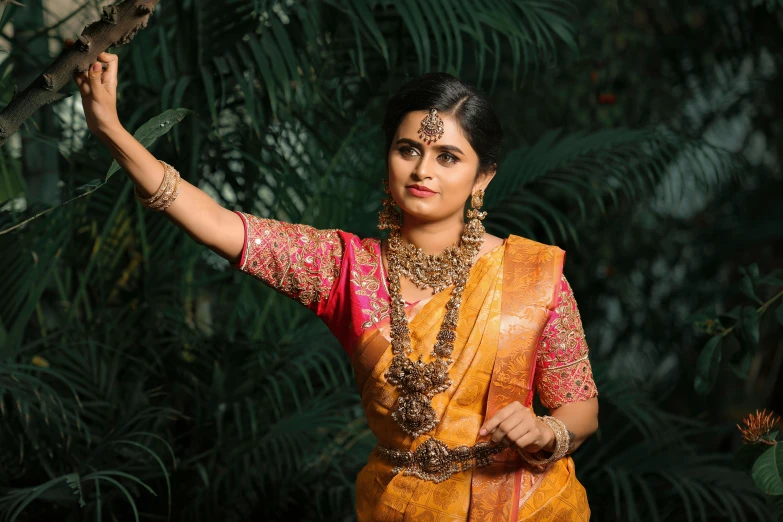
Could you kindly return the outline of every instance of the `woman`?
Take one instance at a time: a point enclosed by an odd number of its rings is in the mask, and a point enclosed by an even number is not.
[[[564,251],[513,235],[504,240],[483,232],[482,196],[496,173],[502,131],[486,97],[447,74],[428,74],[410,81],[389,101],[384,124],[388,149],[386,193],[378,228],[390,230],[390,239],[364,238],[339,230],[319,230],[226,210],[199,189],[182,180],[174,168],[157,160],[122,127],[116,112],[117,56],[103,52],[97,59],[108,64],[105,72],[97,61],[89,71],[76,77],[90,130],[103,141],[136,186],[136,197],[143,205],[165,213],[180,228],[242,270],[313,310],[329,327],[351,358],[368,423],[379,442],[356,479],[357,514],[359,521],[426,520],[452,521],[588,520],[590,513],[584,489],[575,478],[571,453],[597,429],[597,397],[576,302],[562,271]],[[535,390],[551,415],[537,417],[530,407]],[[466,225],[463,212],[467,199],[471,204]]]

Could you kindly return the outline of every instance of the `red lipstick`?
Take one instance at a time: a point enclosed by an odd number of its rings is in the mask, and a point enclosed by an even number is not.
[[[406,187],[409,193],[415,196],[424,198],[433,196],[437,193],[426,187],[417,184],[413,184]]]

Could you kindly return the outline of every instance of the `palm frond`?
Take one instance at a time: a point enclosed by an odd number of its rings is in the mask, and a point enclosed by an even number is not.
[[[667,204],[674,207],[689,195],[681,188],[688,182],[696,183],[701,191],[715,190],[748,169],[747,161],[741,156],[710,145],[702,140],[690,139],[665,129],[634,130],[613,129],[590,133],[575,133],[565,136],[559,131],[548,131],[535,145],[510,152],[491,186],[486,198],[489,209],[487,224],[500,234],[519,233],[535,237],[542,229],[546,239],[554,244],[558,240],[578,241],[577,223],[566,209],[575,204],[581,219],[587,218],[587,208],[595,208],[606,214],[610,206],[617,208],[622,201],[629,203],[653,202],[660,199],[662,193],[671,194]],[[672,193],[675,186],[680,188],[679,194]]]

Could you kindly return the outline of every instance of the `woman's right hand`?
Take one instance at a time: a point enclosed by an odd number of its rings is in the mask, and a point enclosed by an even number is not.
[[[122,127],[117,112],[116,99],[118,55],[103,52],[97,56],[99,61],[93,63],[88,71],[74,74],[74,79],[79,89],[86,119],[89,130],[98,137],[102,137],[114,129]],[[74,44],[74,40],[66,39],[64,43],[67,48]],[[107,64],[107,69],[103,70],[102,62]]]

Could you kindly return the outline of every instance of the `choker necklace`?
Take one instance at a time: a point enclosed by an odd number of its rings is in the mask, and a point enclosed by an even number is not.
[[[420,289],[431,287],[434,295],[452,284],[457,280],[458,274],[464,265],[471,265],[483,242],[483,230],[481,235],[475,237],[468,234],[463,235],[460,245],[454,244],[439,254],[431,255],[426,254],[419,248],[410,243],[405,244],[399,232],[389,235],[389,252],[393,254],[398,265],[400,274],[406,276]]]
[[[390,233],[388,254],[389,276],[389,288],[391,296],[390,330],[393,360],[384,376],[390,384],[398,388],[400,395],[391,413],[392,419],[407,433],[416,437],[433,429],[439,421],[431,404],[432,398],[437,394],[448,389],[452,383],[447,371],[454,361],[449,358],[453,350],[462,295],[475,259],[484,241],[484,228],[481,221],[486,213],[476,211],[467,213],[471,219],[464,229],[460,245],[450,247],[441,254],[428,255],[410,244],[404,246],[399,230],[394,230]],[[407,356],[412,352],[409,327],[401,293],[400,275],[408,276],[420,288],[432,287],[435,293],[450,285],[455,285],[450,298],[446,305],[446,313],[431,354],[432,360],[426,363],[422,361],[423,353],[415,362]]]

